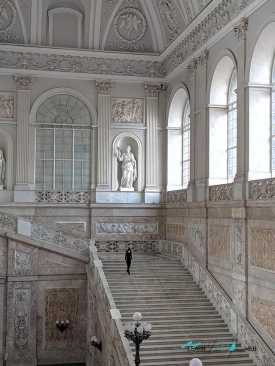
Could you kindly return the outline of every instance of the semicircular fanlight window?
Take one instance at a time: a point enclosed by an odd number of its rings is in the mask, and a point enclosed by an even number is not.
[[[89,111],[85,104],[82,101],[75,97],[67,94],[59,94],[51,97],[44,101],[37,111],[36,123],[40,124],[57,124],[80,125],[91,125],[91,116]]]

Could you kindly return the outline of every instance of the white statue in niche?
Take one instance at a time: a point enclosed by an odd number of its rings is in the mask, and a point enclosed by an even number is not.
[[[0,150],[0,189],[3,189],[4,182],[6,170],[6,164],[4,155],[3,150]]]
[[[117,149],[117,157],[119,161],[122,161],[122,175],[121,182],[120,191],[134,191],[133,184],[136,181],[137,177],[137,168],[136,161],[134,156],[131,152],[131,147],[127,145],[126,151],[127,152],[122,154],[118,146]]]

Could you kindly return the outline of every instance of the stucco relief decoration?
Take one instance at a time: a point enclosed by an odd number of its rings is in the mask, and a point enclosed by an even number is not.
[[[25,275],[30,274],[32,268],[31,263],[31,258],[30,254],[26,253],[21,251],[15,250],[14,255],[15,253],[15,273],[18,275]]]
[[[13,27],[16,21],[17,12],[11,1],[7,0],[0,0],[0,34],[7,32],[7,31]]]
[[[219,258],[223,260],[230,260],[230,227],[210,226],[209,239],[209,255],[212,257]]]
[[[143,100],[141,99],[118,98],[113,98],[113,102],[112,121],[114,123],[127,123],[142,124],[143,122]]]
[[[24,350],[28,347],[29,329],[30,324],[29,313],[30,302],[31,290],[29,289],[15,289],[14,300],[14,334],[13,339],[15,348],[19,350]]]
[[[96,86],[98,91],[98,94],[103,95],[110,95],[113,85],[113,83],[111,82],[98,82],[100,81],[96,82]]]
[[[122,42],[122,44],[118,43],[111,43],[108,45],[114,48],[118,48],[128,50],[145,50],[150,48],[150,46],[142,45],[137,46],[136,43],[140,41],[144,36],[146,32],[147,28],[147,21],[145,17],[141,11],[134,6],[124,8],[118,12],[114,19],[113,28],[116,35]]]
[[[14,93],[4,92],[0,92],[0,119],[13,119],[14,117]]]
[[[3,213],[0,213],[0,227],[5,229],[9,231],[16,232],[17,230],[17,217]]]
[[[243,253],[242,254],[243,250],[242,251],[243,244],[243,238],[244,234],[241,222],[237,222],[235,228],[235,263],[238,264],[242,264],[243,262],[243,257],[242,259]]]
[[[59,288],[57,289],[50,289],[46,291],[45,308],[45,342],[46,348],[53,348],[76,347],[78,346],[78,330],[77,332],[79,313],[79,288]],[[70,325],[64,333],[60,333],[57,329],[55,324],[56,320],[68,320],[70,321]]]
[[[33,77],[31,76],[15,76],[15,81],[17,85],[17,89],[20,90],[30,90],[33,82]]]
[[[171,223],[167,224],[167,234],[180,235],[184,235],[185,233],[185,225],[183,224],[169,224]]]
[[[246,18],[242,19],[241,20],[234,28],[234,34],[237,38],[239,41],[247,39],[246,38],[248,27],[248,19],[244,19]]]
[[[188,236],[190,241],[193,245],[199,252],[204,253],[205,251],[205,230],[204,225],[200,224],[190,224],[188,228]]]
[[[172,33],[170,40],[169,38],[170,41],[182,31],[182,29],[178,27],[177,16],[176,8],[175,7],[172,1],[173,0],[159,0],[159,8],[161,17],[163,21],[170,33]]]
[[[150,84],[146,83],[144,86],[146,95],[148,97],[157,97],[159,96],[159,92],[161,87],[159,84]]]
[[[2,246],[0,244],[0,272],[2,271],[4,264],[4,251]]]
[[[115,234],[113,233],[120,234],[158,234],[158,224],[156,223],[97,223],[96,228],[97,234]]]

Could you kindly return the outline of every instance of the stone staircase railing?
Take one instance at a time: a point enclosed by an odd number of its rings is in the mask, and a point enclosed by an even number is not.
[[[103,309],[101,307],[102,321],[105,321],[104,328],[112,330],[109,334],[110,340],[117,353],[119,360],[121,366],[134,366],[135,364],[131,348],[127,340],[124,336],[124,331],[119,310],[116,307],[107,281],[102,267],[102,263],[98,256],[98,251],[93,241],[90,247],[90,262],[86,266],[88,278],[91,286],[97,293],[96,298],[100,298]]]
[[[202,266],[200,262],[190,251],[187,245],[168,241],[159,241],[159,249],[160,253],[179,258],[187,268],[188,268],[196,282],[200,285],[210,300],[214,305],[224,320],[228,325],[231,332],[238,335],[238,339],[245,348],[256,348],[256,351],[249,352],[250,356],[258,366],[275,366],[275,359],[274,355],[264,343],[262,339],[258,336],[253,328],[244,318],[239,312],[231,300],[208,270]]]
[[[43,225],[39,223],[34,222],[12,215],[0,212],[0,229],[3,229],[5,231],[10,232],[29,237],[31,239],[37,240],[56,245],[60,247],[70,249],[78,252],[83,255],[89,255],[89,250],[90,240],[79,237],[54,228]]]

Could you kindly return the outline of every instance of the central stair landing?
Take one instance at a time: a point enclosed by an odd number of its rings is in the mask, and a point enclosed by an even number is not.
[[[249,366],[254,365],[248,354],[238,341],[235,349],[228,357],[228,349],[233,341],[233,335],[226,324],[202,290],[195,282],[191,274],[185,269],[180,261],[157,254],[134,254],[129,276],[126,270],[126,264],[124,258],[125,253],[98,253],[103,263],[103,269],[109,285],[116,307],[120,310],[123,324],[134,321],[132,317],[135,312],[140,312],[143,316],[142,320],[152,324],[152,336],[141,344],[141,366],[187,366],[192,358],[198,358],[202,360],[204,366]],[[202,342],[201,346],[206,347],[205,351],[183,349],[180,347],[190,341],[194,343]],[[216,350],[218,344],[231,341],[226,350]],[[130,342],[131,349],[135,355],[134,343]],[[215,345],[210,353],[210,349],[215,342]]]

